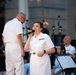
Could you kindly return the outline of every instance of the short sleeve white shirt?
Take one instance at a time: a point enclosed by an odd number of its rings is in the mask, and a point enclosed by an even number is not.
[[[22,29],[22,25],[20,21],[19,22],[17,18],[13,18],[15,19],[11,20],[5,24],[4,29],[2,34],[4,37],[4,42],[17,42],[18,40],[17,41],[17,36],[18,34],[22,34],[23,33]]]
[[[75,47],[71,45],[67,46],[65,46],[66,52],[67,53],[74,55],[75,51]]]
[[[32,37],[30,43],[30,51],[32,52],[36,52],[44,50],[47,50],[54,47],[54,45],[50,37],[49,36],[49,35],[41,33],[40,33],[38,37],[36,39],[35,36]]]

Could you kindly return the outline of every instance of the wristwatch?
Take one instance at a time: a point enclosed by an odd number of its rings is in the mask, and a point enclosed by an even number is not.
[[[46,50],[43,50],[45,55],[46,51]]]

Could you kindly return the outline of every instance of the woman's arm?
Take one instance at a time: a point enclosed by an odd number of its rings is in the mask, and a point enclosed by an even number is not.
[[[28,36],[28,38],[24,46],[24,50],[29,50],[30,42],[31,36],[32,38],[32,34],[31,32]]]
[[[55,53],[55,48],[51,48],[47,50],[46,49],[46,54],[50,54]]]
[[[37,54],[40,58],[41,57],[45,54],[51,54],[55,52],[55,49],[53,48],[49,48],[51,49],[39,51]]]
[[[31,38],[28,38],[24,46],[24,50],[28,50],[29,49],[30,41]]]

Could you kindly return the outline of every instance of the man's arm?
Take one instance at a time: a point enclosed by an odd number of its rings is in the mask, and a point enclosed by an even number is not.
[[[17,35],[18,42],[20,46],[21,50],[21,52],[22,58],[25,54],[23,50],[22,38],[22,35],[20,34]]]
[[[5,47],[6,43],[4,41],[4,36],[2,36],[2,40]]]

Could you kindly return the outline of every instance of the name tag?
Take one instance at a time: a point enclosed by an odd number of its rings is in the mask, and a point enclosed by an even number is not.
[[[40,40],[44,40],[44,38],[40,38],[42,39],[38,39]]]

